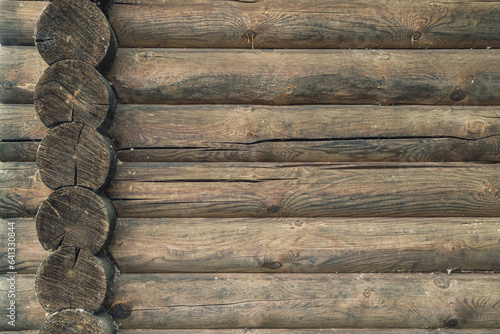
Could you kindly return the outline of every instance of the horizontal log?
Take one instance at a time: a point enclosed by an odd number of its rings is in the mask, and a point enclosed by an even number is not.
[[[23,1],[1,0],[0,3],[0,8],[3,8],[0,12],[0,45],[12,45],[33,46],[35,42],[33,37],[35,29],[35,25],[41,12],[49,2],[41,1]]]
[[[123,329],[140,329],[147,323],[150,328],[322,328],[429,328],[448,327],[471,328],[500,328],[497,306],[500,301],[500,284],[497,275],[469,275],[371,274],[219,274],[131,274],[118,276],[113,294],[108,301],[110,311],[121,324]]]
[[[491,329],[450,329],[446,328],[432,329],[345,329],[264,329],[250,329],[247,328],[243,329],[176,329],[154,330],[148,329],[126,330],[118,331],[123,334],[288,334],[286,333],[295,334],[379,334],[377,333],[386,334],[399,334],[403,333],[410,334],[486,334],[496,333]],[[37,334],[39,331],[16,331],[15,334]]]
[[[422,163],[418,164],[318,163],[299,164],[295,163],[122,163],[117,166],[115,175],[105,192],[112,201],[119,218],[145,217],[150,218],[198,217],[205,218],[291,217],[496,217],[500,214],[498,206],[500,177],[498,165]],[[49,191],[40,181],[33,163],[2,163],[0,167],[0,217],[20,217],[33,215]]]
[[[500,328],[497,306],[500,301],[500,281],[496,274],[294,274],[215,274],[123,274],[115,278],[113,294],[107,302],[110,313],[120,323],[122,330],[152,328],[158,329],[233,328],[371,328],[375,329],[396,328]],[[45,319],[45,314],[34,297],[34,275],[18,275],[19,298],[17,330],[30,330],[39,329]],[[12,329],[5,322],[1,322],[0,330]],[[0,279],[0,287],[5,287],[6,280],[3,275]],[[2,307],[0,316],[5,317],[6,310]]]
[[[227,48],[419,48],[480,48],[500,46],[500,7],[497,2],[445,1],[430,3],[422,0],[409,2],[400,0],[380,1],[316,1],[312,7],[306,0],[282,1],[226,1],[192,0],[188,1],[162,0],[120,0],[114,2],[109,11],[109,19],[121,45],[125,47],[204,47]],[[1,45],[33,44],[34,25],[46,2],[16,1],[5,1],[5,12],[0,17],[0,36],[4,36]]]
[[[39,77],[48,66],[38,53],[35,47],[9,47],[1,46],[0,51],[0,103],[5,104],[11,103],[16,104],[20,103],[29,104],[33,103],[34,90]]]
[[[2,294],[2,298],[0,298],[0,316],[3,318],[0,322],[0,331],[12,331],[12,334],[16,334],[20,331],[34,330],[38,331],[49,314],[44,310],[38,301],[35,291],[35,275],[13,275],[16,279],[9,281],[12,275],[0,275],[0,290]],[[10,306],[10,300],[15,300],[15,327],[7,323],[11,320],[6,316],[11,312],[6,308]],[[8,298],[8,292],[10,289],[11,281],[15,286],[15,298]]]
[[[340,218],[304,219],[257,218],[227,219],[172,218],[168,219],[119,219],[112,239],[107,248],[122,273],[201,272],[398,272],[495,271],[500,267],[497,218],[372,218],[344,219]],[[16,268],[18,273],[34,273],[47,254],[38,243],[33,219],[16,219],[0,219],[0,231],[7,235],[8,222],[15,222],[17,243]],[[0,273],[8,273],[7,240],[0,240]]]
[[[134,162],[147,161],[180,162],[267,161],[314,162],[349,161],[366,162],[381,161],[481,161],[498,162],[500,158],[499,152],[500,118],[496,107],[485,106],[481,107],[457,106],[450,107],[418,106],[265,106],[199,105],[168,106],[155,105],[119,105],[109,133],[114,142],[120,160]],[[34,161],[36,150],[47,129],[37,118],[32,105],[0,105],[0,148],[0,161]]]
[[[404,104],[445,105],[500,105],[500,69],[490,65],[498,62],[500,50],[276,50],[272,51],[208,49],[131,49],[123,48],[118,50],[114,64],[106,76],[112,83],[121,104],[257,104],[282,105],[305,104],[379,104],[383,105]],[[0,82],[9,81],[10,90],[0,88],[0,103],[32,103],[34,84],[45,67],[34,47],[4,47],[0,59],[0,65],[11,64],[4,73],[0,73]],[[30,89],[20,91],[18,84]]]

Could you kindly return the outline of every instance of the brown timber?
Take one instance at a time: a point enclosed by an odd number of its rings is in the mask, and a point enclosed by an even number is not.
[[[107,249],[113,257],[121,273],[200,272],[427,272],[495,271],[500,267],[498,236],[499,224],[497,218],[263,218],[216,219],[212,218],[161,218],[155,219],[131,218],[118,220],[116,229]],[[16,269],[18,273],[32,274],[46,255],[38,242],[33,219],[0,219],[0,231],[6,235],[9,222],[15,222],[18,248]],[[0,272],[8,273],[7,241],[0,240]]]
[[[119,105],[109,133],[117,148],[119,160],[135,162],[145,161],[182,162],[217,162],[232,161],[263,162],[280,161],[301,162],[314,161],[318,162],[341,161],[371,162],[424,161],[481,161],[498,162],[500,158],[500,114],[497,107],[488,106],[312,106],[171,105]],[[0,105],[0,161],[34,161],[36,149],[47,130],[37,118],[32,105]]]

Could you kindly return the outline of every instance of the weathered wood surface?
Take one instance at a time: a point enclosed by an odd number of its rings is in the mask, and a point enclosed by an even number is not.
[[[107,302],[110,307],[110,312],[122,325],[123,329],[141,329],[146,323],[151,328],[329,328],[425,328],[448,327],[471,328],[499,328],[498,307],[500,300],[500,282],[497,275],[480,275],[377,274],[213,274],[130,274],[117,277],[113,293]]]
[[[115,330],[112,319],[106,311],[102,311],[95,314],[90,313],[80,309],[66,309],[51,315],[42,326],[39,332],[41,334],[53,334],[57,333],[74,334],[111,334],[115,333]]]
[[[15,301],[16,311],[15,328],[7,323],[11,320],[6,316],[11,311],[7,310],[11,299],[7,295],[10,285],[8,280],[11,275],[0,275],[0,293],[2,293],[2,298],[0,298],[0,317],[3,319],[0,322],[0,331],[3,331],[14,334],[21,333],[17,331],[35,330],[39,330],[45,320],[46,311],[41,306],[35,294],[35,275],[15,275],[16,295]]]
[[[500,253],[498,218],[364,218],[357,219],[325,218],[280,219],[276,218],[258,219],[254,218],[226,219],[171,218],[167,219],[119,219],[114,235],[107,249],[113,257],[122,273],[199,272],[401,272],[494,271],[500,269]],[[18,273],[33,274],[46,255],[38,243],[33,219],[0,219],[0,231],[7,233],[7,222],[15,222],[18,249],[16,269]],[[8,272],[6,240],[0,241],[0,273]]]
[[[114,93],[107,80],[92,66],[84,62],[76,60],[64,60],[51,65],[42,75],[36,85],[34,95],[34,105],[40,119],[48,128],[67,122],[78,122],[99,130],[106,130],[113,118],[116,101]]]
[[[106,186],[113,174],[116,162],[116,154],[111,140],[85,124],[73,123],[64,123],[50,130],[43,138],[37,151],[36,162],[40,177],[46,186],[52,189],[68,186],[80,186],[95,190],[99,190]]]
[[[497,2],[447,1],[434,3],[421,0],[409,2],[400,0],[380,1],[317,1],[313,3],[304,0],[284,1],[226,1],[192,0],[188,1],[162,0],[118,0],[110,7],[109,18],[121,45],[127,47],[205,47],[228,48],[347,48],[481,48],[500,46],[500,6]],[[5,36],[1,45],[33,44],[34,25],[39,14],[47,2],[23,1],[3,1],[6,7],[4,15],[0,15],[0,36]]]
[[[500,133],[500,113],[497,107],[486,106],[480,107],[458,106],[449,107],[417,106],[234,106],[185,105],[181,106],[139,105],[119,105],[109,134],[117,148],[117,155],[121,161],[208,162],[239,161],[290,161],[294,162],[365,161],[485,161],[496,162],[500,160],[498,141]],[[0,161],[34,161],[39,142],[47,130],[36,117],[32,105],[0,105],[0,148]]]
[[[23,1],[1,0],[0,5],[1,10],[0,13],[0,43],[2,46],[11,45],[17,45],[30,46],[34,45],[33,33],[35,29],[35,25],[41,12],[49,2],[39,1]]]
[[[32,163],[0,163],[0,217],[24,217],[35,216],[40,205],[43,201],[52,191],[44,185],[39,176],[37,171],[36,164]]]
[[[490,65],[500,59],[500,50],[275,50],[271,52],[242,50],[122,49],[106,77],[112,82],[121,103],[171,104],[192,103],[220,104],[227,103],[286,105],[297,104],[376,104],[389,105],[396,104],[455,105],[500,105],[500,71]]]
[[[11,103],[18,104],[16,103],[32,104],[34,91],[38,79],[46,68],[47,65],[38,53],[35,47],[8,47],[2,46],[0,49],[0,103],[5,104]]]
[[[83,61],[90,65],[102,68],[107,68],[115,57],[117,46],[116,37],[103,12],[89,0],[72,1],[60,0],[52,0],[41,13],[37,21],[34,34],[35,44],[42,58],[50,65],[62,60],[71,59]]]
[[[108,258],[101,256],[95,256],[87,250],[76,247],[62,247],[57,250],[50,253],[37,270],[35,286],[38,300],[42,306],[47,312],[52,313],[56,312],[69,308],[83,309],[89,312],[94,312],[100,309],[110,289],[114,276],[114,268]]]
[[[105,192],[112,202],[120,218],[139,217],[159,218],[186,217],[219,218],[258,217],[454,217],[458,216],[479,217],[495,217],[499,215],[499,188],[500,176],[498,165],[423,163],[419,164],[320,163],[122,163],[117,166],[115,176]],[[49,192],[37,177],[34,163],[2,163],[0,171],[0,217],[20,217],[32,215]]]
[[[128,334],[285,334],[289,333],[294,334],[380,334],[427,334],[483,334],[500,333],[500,330],[490,329],[452,329],[448,328],[428,329],[324,329],[326,328],[318,329],[253,329],[246,328],[242,329],[174,329],[154,330],[148,329],[126,330],[120,330],[119,333]],[[16,331],[16,334],[37,334],[39,331]]]
[[[475,105],[500,105],[500,69],[490,65],[497,63],[500,56],[500,50],[277,50],[266,52],[260,50],[182,49],[131,49],[123,48],[118,50],[116,60],[106,76],[113,84],[121,104],[264,104],[279,105],[302,104],[374,104]],[[4,88],[0,88],[0,103],[32,103],[33,87],[40,73],[45,69],[45,65],[32,60],[37,58],[35,48],[23,47],[6,47],[0,60],[0,68],[7,68],[0,76],[0,83],[8,79],[12,85],[8,95]],[[3,61],[7,54],[17,60]],[[17,70],[8,68],[7,63],[13,63]],[[20,83],[28,90],[17,88]]]
[[[500,297],[500,281],[496,274],[256,274],[218,274],[124,274],[116,277],[111,298],[107,302],[111,312],[121,325],[122,330],[144,329],[144,323],[151,328],[243,328],[247,327],[338,328],[434,328],[446,327],[463,328],[500,328],[498,316],[498,305]],[[45,313],[33,295],[35,275],[18,275],[19,301],[17,330],[38,330],[45,319]],[[5,290],[6,279],[4,275],[0,279],[0,289]],[[0,330],[8,330],[6,322],[1,322]],[[410,333],[427,333],[427,330],[415,331],[411,329]],[[0,316],[5,317],[3,306],[0,310]],[[353,334],[358,331],[346,331]]]
[[[42,203],[37,213],[36,219],[37,235],[40,242],[45,250],[54,250],[60,247],[76,247],[86,249],[95,254],[103,248],[110,238],[114,230],[116,219],[116,213],[110,200],[103,193],[96,193],[86,188],[80,187],[63,187],[51,193]]]

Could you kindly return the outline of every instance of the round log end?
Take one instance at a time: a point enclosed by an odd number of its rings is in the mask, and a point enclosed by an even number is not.
[[[35,285],[36,291],[40,304],[46,311],[51,313],[70,308],[82,309],[91,312],[99,310],[103,304],[107,293],[111,285],[114,275],[114,270],[112,265],[107,258],[95,256],[87,250],[74,247],[63,247],[58,250],[50,254],[41,264],[37,272]]]
[[[85,124],[95,129],[104,130],[110,125],[116,105],[116,99],[113,91],[106,79],[93,67],[84,62],[76,60],[64,60],[54,64],[46,69],[39,79],[35,88],[34,101],[36,111],[43,124],[50,128],[66,122],[76,122]]]
[[[92,314],[82,309],[67,309],[55,313],[49,316],[40,329],[39,334],[53,334],[57,333],[78,334],[111,334],[115,333],[115,329],[113,325],[113,321],[107,312],[103,311],[96,314]]]
[[[48,188],[57,189],[66,186],[79,186],[88,188],[94,190],[98,190],[104,187],[110,180],[115,167],[116,155],[112,144],[110,140],[88,126],[77,123],[64,123],[54,128],[47,133],[42,140],[38,149],[36,159],[41,179]]]
[[[116,222],[116,213],[110,200],[103,194],[98,194],[88,189],[80,187],[64,187],[54,191],[43,201],[38,211],[36,218],[36,226],[38,238],[45,250],[54,250],[60,247],[72,246],[86,249],[95,254],[101,250],[110,238]]]
[[[50,65],[65,59],[74,59],[83,61],[93,66],[108,66],[116,51],[116,38],[105,16],[97,6],[88,0],[53,0],[41,13],[36,24],[35,33],[35,44],[42,58]]]

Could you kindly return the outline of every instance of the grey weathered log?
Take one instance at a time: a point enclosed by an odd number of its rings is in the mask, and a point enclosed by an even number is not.
[[[112,82],[121,104],[271,104],[278,105],[301,104],[380,104],[384,105],[403,104],[448,105],[500,105],[500,69],[490,65],[498,60],[500,53],[498,49],[484,50],[275,50],[271,52],[246,50],[168,49],[133,49],[121,48],[111,69],[105,76]],[[6,68],[5,73],[0,73],[0,81],[9,80],[12,84],[27,83],[34,84],[38,78],[33,79],[33,65],[16,60],[16,66],[22,67],[17,71]],[[0,87],[0,103],[32,103],[32,95],[7,95]],[[11,56],[26,59],[36,58],[36,50],[32,48],[9,47]],[[46,66],[39,64],[35,71],[41,74]],[[1,56],[0,69],[4,66]]]
[[[122,273],[199,272],[428,272],[495,271],[500,265],[500,246],[497,242],[498,218],[359,218],[355,219],[335,218],[255,218],[225,219],[183,218],[157,219],[131,218],[118,220],[114,235],[107,248]],[[37,240],[34,219],[0,219],[0,233],[7,233],[8,222],[15,222],[18,247],[16,270],[20,273],[32,274],[46,255]],[[0,239],[0,273],[8,273],[7,240]]]
[[[115,226],[116,218],[116,213],[110,200],[103,193],[96,193],[86,188],[70,186],[57,189],[48,196],[41,205],[37,213],[36,220],[37,235],[40,242],[45,250],[53,250],[59,247],[64,247],[68,246],[86,249],[95,254],[102,250],[112,235]]]
[[[40,329],[39,334],[53,334],[57,333],[74,334],[113,334],[115,331],[113,320],[110,316],[107,311],[103,310],[95,314],[93,314],[81,309],[67,309],[52,314],[49,316]]]
[[[110,311],[121,324],[123,329],[141,329],[146,324],[155,329],[228,328],[389,328],[500,328],[500,320],[498,316],[498,305],[500,301],[500,281],[495,274],[484,275],[466,274],[328,274],[211,274],[125,274],[117,277],[115,287],[107,303]]]
[[[427,329],[340,329],[336,328],[308,329],[253,329],[246,328],[242,329],[167,329],[159,330],[144,329],[128,330],[120,330],[120,334],[289,334],[375,334],[399,334],[403,333],[410,334],[490,334],[495,332],[491,329],[463,329],[449,328]],[[39,331],[17,331],[16,334],[37,334]]]
[[[42,75],[36,84],[34,95],[34,104],[38,115],[44,125],[51,128],[64,122],[75,122],[87,125],[98,130],[105,130],[111,123],[116,105],[116,99],[113,91],[106,79],[92,66],[79,60],[65,60],[53,63]]]
[[[33,33],[35,29],[36,22],[40,14],[48,3],[44,1],[22,1],[0,0],[0,10],[0,45],[5,46],[12,45],[33,46],[34,42]]]
[[[94,312],[100,309],[111,287],[114,276],[114,268],[108,257],[101,255],[95,256],[87,250],[76,247],[63,247],[51,253],[47,257],[40,265],[37,271],[35,284],[37,297],[41,305],[47,312],[52,313],[69,308],[73,308],[82,309],[90,312]]]
[[[117,45],[114,33],[105,16],[100,9],[88,0],[52,0],[40,15],[35,27],[35,44],[42,58],[50,65],[58,61],[69,59],[81,60],[93,66],[97,66],[103,69],[107,68],[113,60],[116,53]]]
[[[455,106],[451,107],[435,106],[296,106],[168,105],[119,105],[109,133],[116,146],[119,159],[123,161],[182,161],[186,162],[263,161],[323,162],[336,161],[483,161],[495,162],[499,160],[500,117],[496,106]],[[0,105],[0,148],[0,161],[34,161],[36,149],[47,130],[37,118],[32,105]]]
[[[35,85],[38,79],[47,67],[47,65],[43,60],[34,47],[14,47],[2,46],[0,49],[0,104],[32,104]]]
[[[500,326],[496,304],[500,298],[500,281],[496,274],[332,274],[124,274],[116,277],[114,285],[114,295],[107,303],[122,319],[117,319],[123,331],[143,329],[147,326],[154,327],[154,331],[138,331],[142,334],[169,334],[160,330],[168,327],[197,329],[218,326],[224,334],[241,332],[234,328],[259,327],[260,331],[251,330],[256,334],[273,334],[269,328],[286,324],[287,328],[300,328],[294,334],[319,334],[303,330],[307,328],[326,328],[326,333],[362,334],[375,333],[386,333],[387,328],[400,329],[389,333],[429,334],[442,331],[447,334],[478,333],[494,333]],[[46,318],[33,293],[35,275],[18,275],[19,299],[25,302],[18,304],[16,330],[38,330]],[[220,331],[173,331],[172,334],[216,334]],[[5,289],[7,281],[3,275],[0,279],[0,291]],[[5,322],[0,322],[0,330],[13,329]],[[369,326],[370,330],[353,331],[352,327],[361,328]],[[428,327],[436,330],[415,330],[414,328]],[[6,310],[1,308],[0,315],[4,319]],[[289,333],[287,329],[276,332],[280,334]],[[452,331],[447,326],[463,330]],[[335,332],[327,328],[337,328]]]
[[[306,104],[379,104],[383,105],[404,104],[445,105],[500,105],[500,69],[490,66],[500,57],[500,50],[287,50],[261,51],[208,49],[122,49],[118,52],[114,65],[106,76],[112,82],[121,103],[156,104],[258,104],[281,105]]]
[[[401,0],[375,1],[359,0],[351,1],[316,0],[313,7],[307,0],[241,1],[203,0],[120,0],[114,2],[109,11],[110,21],[122,46],[129,47],[204,47],[227,48],[305,48],[481,48],[500,46],[499,29],[500,6],[497,2],[459,1],[446,0],[434,3],[421,0],[409,2]],[[36,19],[46,2],[30,1],[4,1],[5,13],[0,13],[0,36],[7,36],[1,44],[21,42],[25,45],[33,44],[33,32]]]
[[[36,159],[41,179],[48,188],[55,189],[65,186],[80,186],[95,190],[100,190],[109,182],[114,172],[116,157],[112,142],[106,137],[86,125],[75,123],[64,123],[50,130],[43,138],[38,149]]]
[[[115,207],[118,217],[168,218],[197,217],[203,218],[296,217],[496,217],[500,214],[498,207],[500,182],[499,165],[493,164],[451,163],[242,163],[123,163],[118,165],[114,178],[105,191]],[[0,217],[15,217],[34,215],[39,204],[50,193],[37,178],[35,163],[1,163],[0,170]]]

